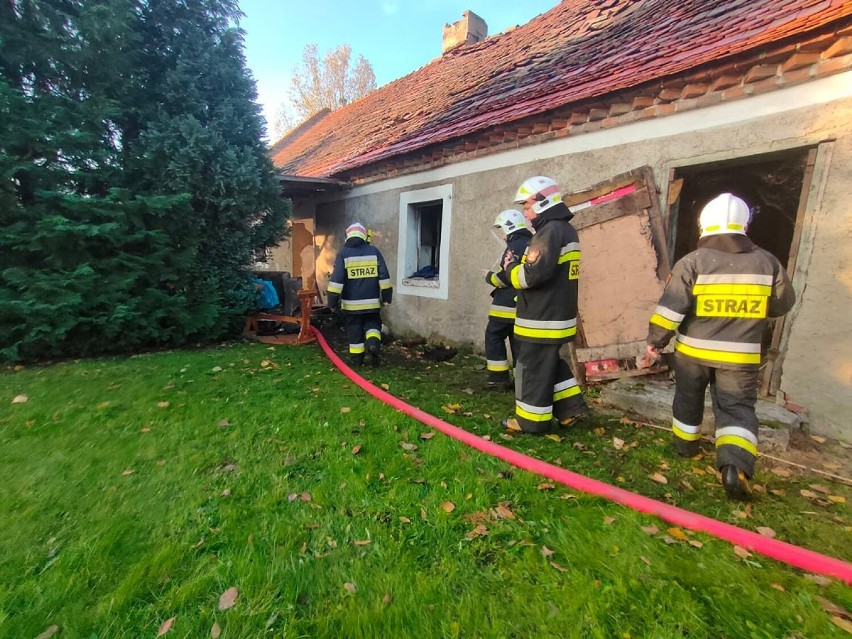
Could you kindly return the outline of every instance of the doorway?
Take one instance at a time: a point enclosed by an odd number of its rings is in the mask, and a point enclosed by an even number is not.
[[[748,234],[754,243],[776,256],[792,278],[801,235],[801,230],[817,152],[816,148],[803,147],[795,149],[711,163],[676,168],[672,172],[668,197],[668,216],[669,246],[672,264],[696,248],[699,236],[698,217],[705,204],[721,193],[729,192],[743,199],[753,210]],[[784,318],[768,321],[763,341],[761,392],[764,396],[773,395],[780,385],[780,376],[783,354],[779,350]]]

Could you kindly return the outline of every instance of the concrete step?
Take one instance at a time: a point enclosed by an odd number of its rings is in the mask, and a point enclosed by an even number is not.
[[[650,422],[671,426],[671,407],[674,394],[674,382],[669,381],[643,380],[639,381],[633,378],[616,380],[602,388],[601,395],[601,404],[606,407],[637,415]],[[759,442],[759,450],[766,453],[787,451],[791,429],[802,428],[802,417],[770,401],[758,400],[756,411],[760,424],[758,436]],[[715,423],[708,390],[705,400],[705,409],[702,424],[702,432],[711,435],[715,432]]]

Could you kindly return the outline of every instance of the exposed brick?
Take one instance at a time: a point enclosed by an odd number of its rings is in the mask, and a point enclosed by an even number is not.
[[[622,114],[629,112],[632,108],[631,104],[627,103],[615,103],[610,106],[608,113],[610,117],[616,117]]]
[[[681,112],[691,110],[697,107],[699,99],[693,98],[692,99],[680,100],[674,103],[676,113],[677,112]]]
[[[668,104],[660,104],[655,107],[655,115],[662,116],[669,115],[673,114],[676,110],[675,104],[670,103]]]
[[[632,111],[618,116],[618,120],[619,124],[627,124],[638,120],[642,118],[643,111]]]
[[[608,113],[607,109],[597,108],[592,108],[589,113],[589,121],[592,122],[601,120],[606,117],[607,117]]]
[[[837,35],[842,37],[848,35],[852,35],[852,25],[850,25],[838,30]]]
[[[533,126],[533,131],[532,129],[533,134],[542,133],[550,129],[548,123],[544,122],[536,122]]]
[[[850,69],[852,66],[852,56],[843,56],[827,60],[823,60],[814,67],[815,74],[817,77],[821,77]]]
[[[788,60],[781,64],[780,69],[781,73],[809,66],[815,63],[819,60],[820,56],[818,53],[800,53],[793,54]]]
[[[828,48],[822,55],[823,59],[828,59],[847,54],[852,53],[852,36],[848,36],[840,39]]]
[[[665,102],[669,102],[680,98],[682,89],[678,88],[671,88],[667,87],[660,91],[657,97],[661,100]]]
[[[583,125],[585,132],[589,132],[596,131],[602,128],[602,120],[595,121],[591,121]]]
[[[707,93],[708,89],[708,85],[703,83],[693,83],[687,85],[683,90],[681,97],[681,99],[688,99],[698,97]]]
[[[643,115],[647,117],[655,117],[657,114],[657,106],[649,106],[649,107],[642,110]]]
[[[601,119],[601,124],[602,128],[611,128],[617,126],[620,122],[618,117],[608,117],[602,120]]]
[[[775,77],[771,77],[760,81],[751,83],[752,93],[756,95],[769,92],[775,90],[779,87],[779,78]]]
[[[737,87],[732,87],[729,89],[725,89],[722,93],[722,99],[726,101],[731,100],[735,100],[746,97],[747,95],[751,95],[751,86],[739,86]]]
[[[564,129],[568,124],[568,119],[563,117],[552,118],[550,125],[551,129],[555,130]]]
[[[710,91],[718,91],[726,89],[730,87],[738,85],[741,81],[742,77],[740,74],[725,74],[715,79],[712,83],[709,88]]]
[[[696,99],[696,106],[701,108],[721,103],[723,100],[723,96],[721,92],[716,92],[703,95]]]
[[[776,75],[777,71],[777,65],[758,65],[751,68],[746,75],[745,78],[745,83],[753,83]]]
[[[654,97],[648,96],[637,96],[632,103],[632,107],[634,110],[643,109],[653,105],[655,101]]]
[[[809,67],[794,70],[786,72],[781,75],[781,83],[785,85],[797,84],[808,80],[813,77],[814,71],[812,67],[808,66]]]
[[[572,125],[582,124],[588,121],[588,113],[576,111],[571,113],[569,120],[569,124]]]

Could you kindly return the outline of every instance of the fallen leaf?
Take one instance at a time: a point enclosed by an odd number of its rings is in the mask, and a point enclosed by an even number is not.
[[[809,580],[815,583],[820,586],[825,587],[829,586],[833,583],[832,579],[822,575],[814,574],[805,574],[804,578]]]
[[[782,478],[789,478],[792,473],[787,468],[774,467],[769,470],[775,475]]]
[[[231,489],[227,488],[222,491],[221,496],[226,497],[231,495]]]
[[[786,592],[785,588],[781,585],[776,583],[770,583],[771,587],[782,592]]]
[[[299,495],[299,499],[304,502],[308,502],[311,501],[312,497],[310,493],[308,492],[303,492]]]
[[[622,417],[619,421],[620,424],[624,424],[626,425],[633,424],[634,422],[628,418],[626,417]]]
[[[683,541],[687,541],[688,539],[687,535],[680,528],[676,527],[671,527],[666,530],[671,536],[675,538]]]
[[[539,484],[538,484],[537,488],[541,491],[549,490],[553,490],[555,489],[555,485],[553,483],[549,482],[543,482]]]
[[[220,372],[223,370],[222,367],[218,366],[216,366],[211,369],[211,372],[218,373],[216,372]]]
[[[351,412],[351,408],[347,406],[344,406],[340,408],[340,413],[345,414]]]
[[[776,538],[776,532],[772,528],[766,527],[761,526],[756,528],[756,530],[759,534],[768,538]]]
[[[833,495],[829,495],[828,498],[831,502],[843,504],[844,503],[846,503],[846,498],[843,496]]]
[[[554,433],[550,433],[550,434],[545,435],[545,438],[558,443],[562,441],[562,439],[559,435]]]
[[[229,426],[229,420],[227,419],[223,419],[218,422],[218,426],[223,427],[223,428]]]
[[[211,639],[219,639],[219,638],[221,634],[221,629],[218,623],[214,623],[211,629],[210,633]]]
[[[390,593],[386,593],[383,598],[383,603],[388,604],[392,602],[392,597]]]
[[[810,484],[809,487],[810,488],[817,492],[828,495],[832,492],[828,487],[820,484]]]
[[[510,502],[500,502],[494,511],[495,517],[498,519],[508,519],[510,520],[515,519],[515,514],[510,508]]]
[[[668,535],[663,535],[661,539],[668,545],[679,543],[677,539]]]
[[[400,522],[405,524],[410,523],[411,523],[411,521],[408,517],[402,516],[400,516],[399,519]]]
[[[167,401],[162,401],[157,403],[157,407],[164,408],[170,407],[168,406],[171,404]]]
[[[435,433],[434,431],[427,431],[429,432],[424,432],[419,435],[420,440],[428,440],[434,437]]]
[[[651,525],[650,526],[646,526],[641,528],[642,531],[649,535],[655,535],[659,533],[659,529],[655,526]]]
[[[613,439],[613,445],[616,450],[621,450],[624,446],[624,440],[623,440],[619,438],[615,437]]]
[[[298,498],[298,494],[294,493],[290,493],[288,496],[288,502],[292,502],[294,501]]]
[[[813,492],[809,490],[805,489],[801,489],[800,491],[800,495],[804,497],[809,499],[813,499],[817,498],[817,495]]]
[[[826,612],[833,616],[841,617],[852,620],[852,614],[843,608],[831,601],[821,596],[814,596],[816,600]]]
[[[491,419],[491,415],[489,414],[483,414],[483,418],[487,419]]]
[[[400,445],[404,450],[409,451],[409,452],[418,450],[418,446],[409,442],[404,442],[404,441],[400,443]]]
[[[611,516],[605,516],[603,520],[603,524],[606,525],[610,525],[616,521],[616,518]]]
[[[14,397],[11,402],[12,404],[27,403],[28,401],[28,396],[26,395],[21,394]]]
[[[738,556],[744,559],[752,556],[751,552],[741,546],[735,545],[733,549],[734,553]]]
[[[560,572],[567,572],[567,569],[563,567],[557,563],[553,561],[552,561],[550,562],[549,562],[552,567]]]
[[[357,540],[353,541],[353,545],[358,546],[366,546],[371,544],[371,540],[369,539],[365,539],[367,540]]]
[[[846,619],[832,615],[830,618],[833,623],[840,628],[851,634],[852,634],[852,622]]]
[[[127,469],[121,473],[121,476],[125,476],[123,477],[129,476],[135,473],[135,470],[131,469]]]
[[[357,445],[352,448],[351,452],[353,455],[357,455],[360,451],[361,449],[361,445]]]
[[[540,550],[541,554],[546,558],[552,556],[554,553],[554,551],[543,545]]]
[[[38,639],[48,639],[54,635],[59,631],[59,626],[54,624],[50,626],[35,638]]]
[[[445,512],[450,513],[454,511],[456,507],[455,508],[455,504],[449,501],[448,501],[441,503],[441,507]]]
[[[387,391],[388,389],[389,391],[389,385],[386,383],[382,383],[380,387]]]
[[[815,442],[821,444],[825,443],[827,441],[825,437],[820,436],[816,435],[810,435],[810,438]]]
[[[357,585],[351,582],[346,582],[345,584],[344,582],[344,587],[347,591],[351,593],[355,593],[357,590]]]
[[[238,597],[238,591],[236,587],[229,588],[220,595],[218,606],[219,610],[226,610],[233,607]]]
[[[168,619],[162,623],[160,627],[156,636],[160,637],[164,635],[170,631],[174,622],[177,617],[173,617]]]
[[[651,480],[661,484],[668,484],[668,479],[663,475],[659,473],[655,473],[649,477]]]
[[[706,471],[703,469],[697,467],[693,467],[691,470],[692,473],[696,475],[706,475]]]
[[[689,540],[688,541],[689,545],[699,549],[703,548],[703,543],[697,540],[691,539]]]
[[[786,490],[782,489],[772,489],[771,488],[770,493],[777,496],[785,496],[786,494]]]
[[[646,565],[651,566],[651,562],[650,561],[647,557],[643,556],[640,556],[640,560],[642,560]]]
[[[474,529],[470,531],[466,534],[466,538],[472,539],[477,537],[484,536],[488,534],[488,530],[486,526],[482,524],[478,524]]]

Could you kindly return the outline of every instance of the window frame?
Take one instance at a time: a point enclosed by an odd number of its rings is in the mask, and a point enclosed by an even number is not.
[[[442,185],[428,188],[402,192],[399,201],[399,236],[396,290],[398,294],[448,300],[449,285],[450,234],[452,213],[452,185]],[[438,253],[439,275],[437,280],[426,280],[414,284],[409,278],[409,274],[415,270],[420,247],[419,234],[418,205],[438,203],[441,204],[440,240]]]

